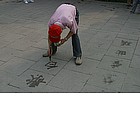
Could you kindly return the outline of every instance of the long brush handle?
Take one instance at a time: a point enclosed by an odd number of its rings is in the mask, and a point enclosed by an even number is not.
[[[50,45],[50,54],[49,59],[51,62],[51,53],[52,49]]]

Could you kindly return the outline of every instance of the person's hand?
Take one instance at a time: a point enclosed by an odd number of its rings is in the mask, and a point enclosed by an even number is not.
[[[67,41],[64,37],[64,39],[61,39],[61,45],[65,43]]]

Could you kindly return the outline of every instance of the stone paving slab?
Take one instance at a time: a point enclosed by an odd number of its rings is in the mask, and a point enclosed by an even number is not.
[[[14,41],[8,45],[6,46],[10,48],[9,49],[13,48],[14,49],[22,51],[28,50],[28,48],[30,48],[33,44],[35,42],[30,41],[32,40],[26,39],[28,38],[24,36],[23,38],[19,39],[18,39]]]
[[[139,40],[135,50],[135,55],[140,55],[140,38]]]
[[[0,92],[5,93],[24,93],[25,91],[26,90],[22,90],[16,87],[14,87],[6,84],[4,85],[0,85]]]
[[[49,58],[42,58],[42,54],[47,51],[47,32],[48,28],[47,24],[50,17],[54,11],[61,3],[66,2],[63,0],[53,0],[49,1],[43,0],[35,0],[35,2],[30,4],[25,4],[22,2],[18,2],[15,0],[7,0],[4,2],[0,2],[0,82],[0,92],[83,92],[125,92],[140,92],[140,83],[139,79],[140,63],[140,28],[139,26],[140,18],[139,14],[130,14],[124,3],[119,3],[85,0],[68,0],[76,5],[79,10],[80,14],[79,35],[83,52],[83,64],[80,66],[75,66],[72,52],[71,39],[58,49],[58,52],[52,58],[53,61],[57,62],[58,67],[47,69],[48,67],[44,65],[49,62]],[[39,78],[39,82],[37,86],[31,87],[26,83],[31,80],[33,85],[33,79],[32,75]],[[66,36],[68,30],[64,30],[62,37]],[[42,77],[45,82],[41,84]]]
[[[140,86],[140,73],[139,69],[135,68],[130,68],[128,72],[125,80],[124,83],[133,85]]]
[[[76,65],[75,64],[73,59],[69,62],[66,64],[64,68],[69,70],[78,72],[86,74],[90,74],[94,73],[94,71],[99,63],[100,62],[95,60],[84,58],[83,61],[84,64],[85,62],[85,65],[78,66]]]
[[[138,35],[140,38],[140,30],[136,29],[137,28],[132,28],[126,27],[124,26],[121,30],[120,32],[122,33],[129,34]]]
[[[25,36],[21,35],[11,33],[7,33],[6,35],[1,37],[1,40],[7,42],[11,43],[15,41],[24,37]]]
[[[130,67],[136,68],[140,68],[139,61],[140,63],[140,56],[136,55],[134,55],[131,63]]]
[[[130,40],[123,38],[115,38],[114,42],[113,40],[112,46],[120,47],[125,48],[125,47],[128,48],[132,47],[135,48],[137,43],[138,42],[134,40]]]
[[[100,87],[86,84],[81,91],[83,93],[93,93],[93,91],[96,93],[113,93],[111,92],[115,93],[116,91],[115,90],[107,89]]]
[[[87,43],[87,47],[90,48],[91,48],[91,46],[95,48],[97,48],[101,50],[103,49],[104,51],[105,49],[108,50],[109,49],[112,43],[112,40],[100,39],[94,39],[94,37],[89,41]],[[89,50],[87,49],[86,47],[84,51],[88,50],[87,51]]]
[[[108,31],[104,31],[100,30],[100,32],[99,30],[95,36],[94,35],[94,40],[111,40],[111,41],[115,39],[117,35],[117,33],[116,32]]]
[[[35,62],[31,61],[16,57],[13,58],[7,62],[0,66],[0,70],[7,71],[5,72],[11,73],[15,75],[20,75],[21,74],[32,66]]]
[[[113,91],[119,92],[121,89],[123,83],[126,76],[127,75],[115,72],[105,70],[97,68],[95,72],[94,70],[94,73],[87,82],[87,85],[96,86],[97,86],[101,88],[105,88],[106,89],[111,91],[109,92],[115,92]]]
[[[92,44],[92,45],[91,44],[89,48],[88,46],[85,52],[85,49],[84,52],[84,56],[87,58],[97,60],[101,60],[104,56],[106,54],[107,50],[98,48],[94,48],[94,45],[96,44]],[[92,46],[92,48],[91,47]]]
[[[104,56],[101,62],[99,63],[98,68],[100,68],[113,71],[123,73],[127,73],[128,67],[129,69],[130,61],[131,60],[127,60],[113,57],[108,56]]]
[[[52,75],[41,73],[43,72],[39,72],[32,70],[28,70],[22,74],[16,79],[12,81],[9,85],[13,86],[14,88],[14,86],[20,89],[25,91],[26,92],[43,92],[42,90],[44,86],[46,86],[48,83],[53,77]],[[46,91],[47,93],[47,88]]]
[[[83,87],[86,83],[90,76],[82,73],[72,71],[64,69],[62,69],[51,81],[48,85],[63,89],[67,92],[80,92]]]
[[[41,49],[46,49],[47,52],[47,39],[45,38],[41,39],[40,41],[36,42],[33,43],[32,46],[33,47]]]
[[[7,85],[15,79],[17,78],[17,76],[5,71],[0,70],[0,85],[6,85],[7,83]]]
[[[45,65],[50,62],[48,57],[44,58],[42,58],[31,67],[31,69],[42,72],[53,75],[55,75],[66,65],[67,61],[60,60],[52,58],[53,63],[54,62],[57,62],[57,67],[49,69],[47,69],[49,68]]]
[[[0,65],[4,64],[4,62],[2,61],[0,61]]]
[[[121,92],[128,93],[139,93],[140,91],[140,86],[129,84],[124,84],[122,87],[122,88]]]
[[[44,52],[44,50],[36,48],[31,47],[27,49],[24,51],[20,51],[22,52],[16,55],[16,56],[21,58],[33,61],[37,61],[43,57],[39,54],[43,54]]]
[[[131,60],[133,56],[134,50],[134,48],[129,48],[119,47],[115,47],[111,46],[106,54],[106,55],[115,57],[125,59]]]
[[[138,41],[139,37],[139,36],[131,34],[119,33],[117,34],[117,38],[120,38],[128,40],[133,40]]]
[[[6,62],[10,60],[15,56],[20,54],[21,52],[21,51],[16,49],[7,47],[4,47],[0,49],[0,60]]]

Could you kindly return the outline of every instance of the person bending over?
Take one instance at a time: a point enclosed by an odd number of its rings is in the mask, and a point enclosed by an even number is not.
[[[51,17],[48,23],[49,28],[48,35],[48,49],[47,53],[43,54],[43,57],[47,57],[55,54],[57,50],[57,45],[55,44],[59,44],[58,46],[62,45],[63,44],[70,38],[72,38],[73,55],[75,59],[75,64],[79,65],[82,64],[82,53],[81,49],[80,40],[78,34],[79,15],[79,12],[75,6],[71,4],[67,3],[63,4],[62,4],[59,6]],[[64,29],[67,29],[65,28],[69,28],[69,31],[65,38],[61,38],[61,34]]]

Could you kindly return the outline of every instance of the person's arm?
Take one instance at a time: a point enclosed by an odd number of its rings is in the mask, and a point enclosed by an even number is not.
[[[70,31],[69,32],[65,38],[63,39],[61,39],[61,44],[64,44],[71,36],[72,38],[72,36],[74,33]]]

